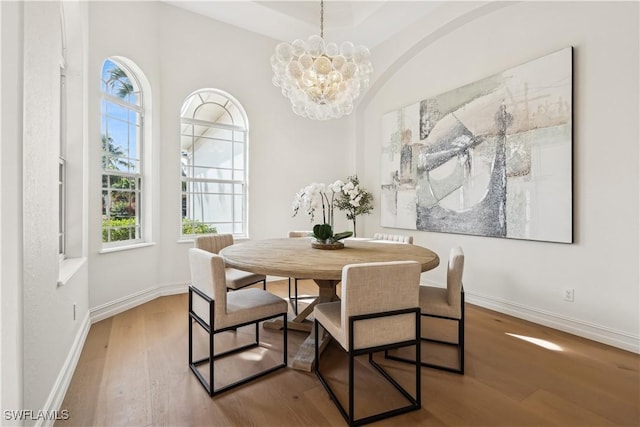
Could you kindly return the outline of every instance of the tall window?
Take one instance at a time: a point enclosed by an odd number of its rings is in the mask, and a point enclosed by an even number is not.
[[[139,83],[132,72],[124,65],[113,59],[109,59],[104,62],[102,70],[101,128],[102,166],[102,240],[105,247],[131,244],[143,241],[141,218],[141,192],[143,188],[142,176],[143,102]]]
[[[58,230],[59,254],[60,260],[64,260],[66,256],[66,190],[67,186],[66,169],[66,158],[67,104],[66,75],[66,41],[64,11],[62,5],[60,5],[60,34],[61,36],[59,68],[60,73],[59,80],[59,147],[58,170]]]
[[[181,113],[181,169],[182,201],[181,205],[182,229],[181,235],[185,236],[215,232],[222,233],[231,233],[237,237],[247,236],[247,135],[248,127],[246,115],[240,104],[231,96],[225,92],[213,89],[204,89],[191,94],[183,105]]]

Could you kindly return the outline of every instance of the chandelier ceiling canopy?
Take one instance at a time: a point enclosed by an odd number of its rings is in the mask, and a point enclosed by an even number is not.
[[[296,114],[316,120],[339,118],[352,112],[354,101],[369,84],[369,76],[373,69],[370,60],[370,52],[364,45],[354,46],[353,42],[345,41],[340,44],[324,41],[324,4],[321,0],[320,27],[320,35],[312,35],[305,41],[297,39],[290,43],[285,42],[278,44],[271,58],[271,63],[274,73],[273,84],[281,88],[284,96],[288,97]]]

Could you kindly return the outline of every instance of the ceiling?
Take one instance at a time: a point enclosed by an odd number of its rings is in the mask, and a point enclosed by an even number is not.
[[[247,0],[225,1],[208,1],[166,0],[165,2],[190,11],[282,41],[290,42],[298,38],[306,39],[310,35],[320,33],[320,0],[286,1],[253,1]],[[384,41],[436,8],[441,2],[428,0],[416,1],[348,1],[326,0],[324,4],[324,37],[326,41],[342,42],[346,40],[372,48]]]

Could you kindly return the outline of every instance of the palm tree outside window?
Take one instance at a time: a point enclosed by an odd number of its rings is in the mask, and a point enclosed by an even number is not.
[[[101,128],[102,204],[102,237],[103,247],[118,246],[137,243],[143,241],[141,218],[141,206],[143,186],[142,177],[143,116],[144,112],[140,86],[133,72],[123,64],[111,58],[104,61],[101,77]]]

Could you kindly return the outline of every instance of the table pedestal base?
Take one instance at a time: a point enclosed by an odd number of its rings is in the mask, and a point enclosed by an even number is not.
[[[339,300],[335,290],[337,284],[341,281],[331,280],[314,280],[318,286],[319,292],[319,296],[301,312],[293,318],[288,320],[287,327],[291,330],[306,332],[310,333],[300,347],[291,364],[292,368],[310,372],[313,370],[315,359],[315,343],[312,319],[308,319],[311,315],[316,304],[335,301]],[[265,329],[278,330],[283,328],[283,320],[275,320],[262,323]],[[331,337],[323,331],[319,338],[320,344],[319,354],[323,351]]]

